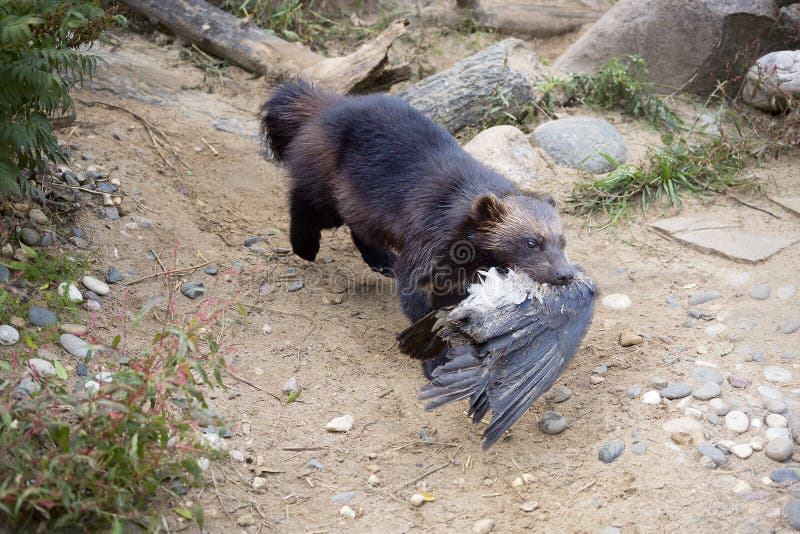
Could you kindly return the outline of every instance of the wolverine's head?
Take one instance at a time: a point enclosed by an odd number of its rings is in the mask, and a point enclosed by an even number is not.
[[[565,241],[561,219],[555,207],[555,201],[551,196],[541,199],[527,195],[516,193],[501,197],[491,194],[480,196],[472,204],[470,216],[473,241],[478,248],[492,256],[500,265],[523,271],[539,283],[568,284],[577,273],[577,268],[565,255]]]

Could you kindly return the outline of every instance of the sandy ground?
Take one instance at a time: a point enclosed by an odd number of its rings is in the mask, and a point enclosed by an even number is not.
[[[496,532],[596,532],[611,525],[625,532],[764,532],[788,530],[781,511],[794,491],[761,482],[778,465],[759,451],[747,460],[732,457],[724,470],[701,467],[696,445],[674,445],[662,423],[684,414],[675,401],[649,407],[625,392],[657,375],[672,381],[687,381],[697,358],[713,364],[726,377],[733,372],[751,379],[745,391],[723,384],[721,397],[758,415],[764,365],[783,365],[794,377],[780,388],[790,406],[797,399],[800,371],[794,361],[780,361],[780,353],[800,349],[800,337],[777,332],[785,317],[800,317],[800,296],[778,301],[773,291],[785,283],[800,285],[800,247],[793,246],[760,265],[741,264],[684,247],[636,223],[624,240],[565,215],[571,257],[585,266],[604,294],[625,292],[634,306],[619,313],[598,306],[594,324],[577,356],[558,382],[574,392],[564,404],[540,399],[499,444],[485,452],[465,413],[465,402],[427,413],[415,398],[424,379],[417,364],[397,352],[393,336],[406,325],[393,292],[393,284],[367,271],[344,228],[324,233],[318,262],[311,264],[283,251],[289,247],[286,172],[261,158],[252,118],[269,88],[232,68],[224,90],[210,94],[198,88],[204,74],[178,61],[177,52],[127,36],[122,48],[162,71],[133,69],[126,80],[100,72],[95,90],[80,93],[80,100],[116,103],[166,129],[189,169],[170,168],[158,157],[143,126],[128,112],[78,104],[76,128],[59,132],[110,168],[128,193],[150,208],[137,214],[153,220],[153,228],[124,231],[126,220],[106,223],[87,211],[81,220],[97,253],[93,268],[99,274],[111,266],[144,274],[156,271],[148,252],[154,249],[165,262],[181,268],[212,259],[223,270],[216,278],[197,271],[185,277],[211,286],[208,298],[246,303],[251,311],[246,325],[233,323],[222,333],[230,367],[259,388],[227,378],[228,390],[210,392],[214,403],[234,425],[229,447],[245,453],[248,464],[226,458],[211,465],[204,490],[191,492],[183,503],[167,501],[162,508],[173,529],[185,525],[169,508],[201,504],[209,532],[467,532],[478,519],[493,518]],[[799,218],[757,196],[754,200],[782,217],[778,219],[722,198],[707,206],[691,200],[685,214],[716,215],[743,227],[775,233],[800,232]],[[108,342],[117,334],[115,314],[168,291],[163,281],[155,279],[128,287],[124,305],[118,295],[110,300],[93,335]],[[798,189],[797,152],[752,171],[768,191]],[[703,331],[710,323],[692,320],[686,328],[689,295],[700,290],[719,290],[723,297],[702,307],[716,314],[727,330],[712,338]],[[557,437],[541,434],[537,420],[547,408],[565,415],[570,427]],[[541,178],[542,189],[564,192],[577,175],[573,170],[555,168]],[[704,421],[707,439],[746,442],[763,434],[763,427],[740,436]],[[612,116],[632,147],[655,136],[634,123]],[[624,440],[627,450],[609,466],[597,460],[600,446],[613,439]],[[283,382],[294,375],[304,387],[297,402],[277,402]],[[329,420],[344,413],[356,418],[352,431],[338,435],[322,429]],[[735,352],[722,356],[728,346],[745,344],[767,355],[763,365]],[[353,491],[349,506],[358,513],[355,519],[341,517],[333,495]],[[770,282],[774,295],[765,302],[745,296],[751,284]],[[616,340],[623,329],[645,335],[644,344],[624,349]],[[436,498],[415,509],[407,500],[417,486]],[[196,311],[202,303],[177,295],[179,317]],[[251,235],[265,236],[260,255],[239,245]],[[750,282],[738,288],[728,284],[729,274],[749,272]],[[593,368],[608,365],[603,382],[590,383]],[[256,467],[268,483],[260,490],[251,489]],[[647,443],[647,452],[639,457],[629,450],[636,440]],[[754,318],[758,325],[750,331],[737,327],[741,318]],[[163,87],[154,90],[141,79],[163,76]],[[235,521],[248,513],[256,523],[239,527]],[[742,494],[731,492],[738,480],[750,485]],[[529,483],[517,488],[511,483],[526,472]],[[289,283],[303,279],[301,291],[288,292]],[[668,295],[678,296],[679,308],[665,305]],[[228,269],[237,261],[245,267],[241,276]],[[419,435],[424,430],[438,441],[428,445]],[[709,403],[694,400],[691,406],[707,412]],[[123,142],[111,136],[116,129],[126,132]],[[380,479],[376,486],[366,483],[372,473]],[[220,130],[219,118],[228,119],[226,131]],[[150,90],[161,98],[141,99]],[[314,458],[323,468],[308,466]]]

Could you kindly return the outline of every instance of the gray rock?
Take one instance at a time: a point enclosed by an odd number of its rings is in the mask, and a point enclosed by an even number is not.
[[[647,449],[647,445],[645,442],[639,441],[637,442],[636,442],[632,445],[631,450],[635,455],[643,455],[646,453]]]
[[[700,305],[719,298],[721,294],[717,291],[708,291],[696,293],[690,297],[689,301],[689,305],[695,306]]]
[[[665,298],[665,304],[670,307],[672,308],[676,308],[680,307],[680,300],[674,295],[670,295]]]
[[[29,246],[37,246],[40,240],[40,235],[34,229],[30,228],[23,228],[19,234],[19,238],[21,242]]]
[[[45,248],[50,247],[56,240],[53,233],[47,232],[42,235],[39,245],[40,247]]]
[[[606,375],[608,371],[608,367],[605,365],[601,365],[599,366],[598,366],[593,369],[593,373],[598,374],[596,375],[604,376]]]
[[[105,181],[97,182],[98,187],[101,192],[110,194],[116,192],[119,188],[110,183]]]
[[[295,292],[298,291],[304,287],[304,281],[302,280],[298,280],[291,283],[287,286],[287,291],[291,292]]]
[[[311,458],[307,463],[308,466],[315,469],[319,470],[323,470],[324,466],[322,462],[316,458]]]
[[[508,125],[500,125],[491,127],[477,134],[474,138],[464,145],[464,150],[489,167],[506,177],[521,189],[535,189],[540,166],[544,163],[541,158],[524,133],[516,127]]]
[[[564,402],[569,399],[572,395],[572,390],[565,386],[558,386],[553,393],[553,402],[558,403]]]
[[[797,359],[797,355],[795,353],[791,352],[782,352],[780,355],[780,359],[785,362],[789,361],[793,361]]]
[[[732,387],[740,389],[746,388],[749,384],[749,379],[738,375],[732,375],[728,377],[728,381]]]
[[[86,300],[91,300],[98,303],[102,304],[103,300],[101,296],[90,290],[86,290],[82,292],[82,297]]]
[[[34,381],[28,376],[22,378],[17,386],[16,391],[15,398],[20,399],[34,394],[41,390],[41,388],[38,383]]]
[[[795,295],[796,291],[795,286],[791,285],[786,285],[780,287],[777,291],[777,295],[779,299],[783,300],[787,300],[791,298]]]
[[[113,137],[117,140],[124,140],[126,136],[125,135],[121,130],[114,130],[112,133]]]
[[[104,209],[105,217],[112,221],[114,220],[118,220],[120,217],[119,212],[117,207],[105,207]]]
[[[770,478],[773,482],[786,485],[793,484],[800,481],[800,475],[796,469],[788,468],[783,468],[774,470],[770,474]]]
[[[209,289],[204,287],[202,282],[187,282],[182,284],[180,289],[183,294],[188,298],[195,299],[207,293]]]
[[[762,363],[765,361],[765,357],[763,353],[764,352],[755,352],[751,354],[751,359],[756,362],[758,363]]]
[[[776,399],[766,399],[764,402],[764,408],[771,413],[783,414],[787,409],[786,403],[780,400]]]
[[[787,437],[780,436],[769,440],[764,449],[766,456],[775,461],[782,462],[791,458],[793,454],[794,444],[791,439]]]
[[[796,530],[800,530],[800,499],[793,499],[788,502],[786,509],[787,522],[792,528]]]
[[[680,382],[678,383],[672,383],[667,386],[660,391],[661,396],[670,400],[679,399],[689,396],[691,393],[691,387],[686,383]]]
[[[788,370],[778,366],[766,366],[763,371],[764,378],[770,381],[775,382],[781,383],[789,381],[792,377],[792,373]]]
[[[770,53],[763,56],[748,70],[742,92],[744,101],[754,107],[771,112],[781,111],[787,108],[791,100],[800,98],[800,50],[784,50]]]
[[[740,410],[730,410],[725,416],[725,424],[727,428],[733,432],[740,433],[746,432],[750,424],[748,416]]]
[[[82,362],[78,362],[76,368],[76,374],[79,376],[83,377],[88,376],[88,370],[84,363]]]
[[[771,287],[767,284],[761,284],[752,287],[748,292],[748,296],[754,299],[759,300],[764,300],[768,299],[771,293]]]
[[[800,318],[790,318],[785,321],[782,327],[782,332],[785,334],[792,334],[800,329]]]
[[[564,416],[555,412],[548,411],[543,414],[539,424],[540,429],[544,434],[555,435],[561,433],[567,428],[567,422]]]
[[[17,343],[19,339],[19,333],[13,326],[9,325],[0,325],[0,346],[11,346]]]
[[[614,440],[603,445],[600,449],[598,455],[599,460],[604,463],[608,464],[616,460],[623,452],[625,448],[625,443],[620,440]]]
[[[341,504],[349,502],[355,497],[355,492],[345,492],[336,494],[332,497],[332,501],[335,503]]]
[[[124,275],[114,268],[114,267],[110,267],[105,276],[107,283],[112,284],[117,283],[125,279]]]
[[[87,342],[80,338],[71,334],[62,334],[59,338],[59,342],[64,349],[69,353],[81,359],[86,358],[89,354],[89,346]]]
[[[705,401],[717,397],[721,394],[721,389],[719,384],[714,381],[708,381],[695,388],[692,392],[692,396],[697,399]],[[662,389],[662,396],[664,392]]]
[[[658,376],[652,376],[649,381],[649,386],[654,389],[659,390],[666,388],[668,384],[668,381],[662,377]]]
[[[0,266],[0,284],[4,284],[8,282],[10,278],[10,272],[5,266],[1,265]]]
[[[783,398],[783,393],[780,391],[770,387],[761,385],[757,389],[760,395],[768,399],[773,399],[777,400]]]
[[[558,164],[577,169],[581,168],[593,173],[606,173],[617,167],[601,154],[606,154],[619,163],[625,163],[627,156],[627,149],[621,134],[615,127],[606,121],[589,117],[571,117],[547,122],[537,127],[532,134],[534,142],[545,150]]]
[[[28,312],[28,319],[33,326],[48,326],[55,325],[59,322],[56,314],[49,310],[41,307],[32,306]]]
[[[699,462],[701,466],[707,469],[715,469],[717,468],[717,464],[712,459],[707,456],[703,455],[700,459]]]
[[[628,389],[627,394],[629,398],[634,399],[638,398],[641,393],[642,389],[642,385],[638,384],[633,386],[632,386]]]
[[[218,273],[218,267],[209,265],[204,268],[204,273],[212,276],[216,276]]]
[[[704,443],[698,446],[698,450],[701,455],[711,458],[717,466],[723,466],[728,463],[728,459],[725,453],[723,453],[720,449],[709,443]]]
[[[723,376],[715,369],[708,367],[696,367],[690,371],[690,378],[699,382],[715,382],[718,384],[722,384],[724,380]]]
[[[263,241],[263,238],[259,236],[253,236],[245,239],[243,243],[244,247],[250,247],[255,244],[260,242]]]

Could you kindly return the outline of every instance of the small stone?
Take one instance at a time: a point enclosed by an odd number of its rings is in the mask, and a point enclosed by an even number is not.
[[[698,446],[698,450],[701,455],[711,458],[717,466],[723,466],[727,464],[728,460],[727,456],[718,448],[713,445],[709,443],[704,443]]]
[[[85,308],[90,311],[95,312],[99,311],[101,308],[101,303],[98,302],[93,300],[87,300],[84,304]]]
[[[35,375],[45,377],[49,377],[56,376],[56,371],[52,363],[46,360],[41,359],[37,358],[32,358],[28,360],[28,367],[31,372]]]
[[[263,241],[263,238],[258,236],[253,236],[245,239],[243,243],[244,247],[250,247],[255,244],[260,242]]]
[[[87,342],[80,338],[71,334],[62,334],[59,338],[59,342],[64,349],[69,353],[79,358],[86,358],[89,353],[89,346]]]
[[[759,437],[756,437],[751,440],[749,444],[753,449],[755,451],[759,451],[763,450],[764,446],[764,444],[763,440]]]
[[[604,380],[603,376],[596,375],[592,375],[590,378],[590,383],[594,385],[601,384]]]
[[[33,326],[50,326],[58,323],[58,317],[51,311],[44,308],[32,306],[28,311],[28,319]]]
[[[124,140],[126,136],[125,135],[121,130],[115,130],[112,132],[112,136],[117,140]]]
[[[659,376],[654,376],[650,378],[648,383],[650,387],[657,390],[661,390],[667,387],[669,381]]]
[[[690,297],[689,301],[689,305],[693,306],[700,305],[719,298],[721,294],[717,291],[708,291],[706,292],[702,292],[696,293]]]
[[[422,506],[425,501],[425,500],[424,496],[418,493],[415,493],[410,496],[409,500],[412,506],[417,507],[418,507]]]
[[[784,396],[780,391],[770,387],[766,386],[758,386],[758,390],[759,394],[760,394],[766,398],[771,399],[780,399]]]
[[[381,481],[379,477],[378,476],[374,474],[370,474],[367,479],[367,483],[372,486],[376,486],[380,485]]]
[[[735,388],[742,389],[746,388],[749,384],[749,380],[747,378],[737,375],[731,375],[728,377],[728,381],[731,386]]]
[[[120,272],[113,267],[111,267],[106,273],[105,277],[107,282],[111,284],[117,283],[122,281],[126,278]]]
[[[791,437],[788,428],[782,427],[768,427],[765,432],[765,436],[768,441],[781,437],[789,438]]]
[[[187,297],[191,299],[195,299],[205,294],[209,289],[204,287],[203,282],[187,282],[181,285],[181,292]]]
[[[792,376],[791,371],[782,368],[777,366],[766,366],[763,371],[764,378],[770,381],[775,382],[782,383],[791,380]]]
[[[627,394],[629,398],[634,399],[638,398],[641,393],[642,387],[641,383],[636,385],[632,386],[628,389]],[[659,397],[659,401],[660,403],[660,399]]]
[[[710,424],[714,425],[718,425],[720,421],[720,420],[719,416],[715,413],[708,413],[706,417],[706,419]]]
[[[37,246],[40,240],[40,235],[36,231],[31,228],[24,228],[19,232],[19,237],[20,241],[26,245],[31,246]]]
[[[604,463],[608,464],[616,460],[623,452],[625,448],[625,443],[620,440],[614,440],[603,445],[600,449],[598,455],[599,460]]]
[[[622,331],[619,336],[619,344],[624,347],[634,346],[641,344],[644,340],[644,338],[630,331]]]
[[[10,278],[10,272],[5,266],[1,265],[0,266],[0,284],[4,284],[8,282]]]
[[[572,395],[572,390],[565,386],[560,386],[555,389],[553,396],[553,401],[556,403],[560,403],[564,402],[569,399]]]
[[[356,515],[356,512],[350,507],[346,505],[340,508],[339,513],[340,516],[350,519],[355,519]]]
[[[567,427],[567,422],[565,417],[555,412],[548,411],[543,414],[541,421],[540,419],[539,427],[542,432],[549,435],[555,435],[564,431]]]
[[[319,460],[315,458],[311,458],[307,463],[308,466],[318,470],[322,470],[324,469],[324,465]]]
[[[752,455],[753,451],[752,447],[748,444],[738,444],[731,447],[731,452],[736,456],[741,459],[746,459]]]
[[[704,331],[707,336],[711,337],[716,336],[720,334],[726,330],[726,325],[721,323],[717,323],[712,325],[705,328]]]
[[[766,418],[766,423],[768,427],[772,428],[783,427],[787,427],[788,425],[787,419],[782,415],[774,413],[770,413]]]
[[[87,275],[82,278],[82,283],[88,290],[93,292],[101,296],[107,295],[110,291],[109,286],[105,283],[93,277]]]
[[[790,318],[785,321],[782,327],[782,333],[787,334],[792,334],[799,330],[800,330],[800,318]]]
[[[19,332],[13,327],[9,325],[0,325],[0,345],[7,346],[11,346],[17,343],[19,339]]]
[[[118,208],[114,206],[110,206],[112,207],[105,207],[104,213],[106,218],[113,221],[114,220],[118,220],[120,217]]]
[[[765,360],[764,354],[761,352],[753,352],[751,356],[752,361],[759,363],[763,363]]]
[[[765,447],[765,452],[766,456],[773,460],[780,462],[786,461],[792,457],[794,445],[791,439],[787,437],[778,437],[770,440]]]
[[[647,445],[646,443],[641,441],[637,441],[632,445],[631,450],[635,455],[643,455],[646,453],[647,449]]]
[[[631,298],[624,294],[609,294],[602,299],[602,303],[605,308],[616,311],[621,311],[630,308],[632,304]]]
[[[707,469],[715,469],[717,468],[717,464],[710,458],[706,456],[701,456],[700,460],[699,462],[701,466]]]
[[[688,383],[678,382],[680,383],[673,383],[662,389],[660,393],[662,397],[672,400],[676,399],[680,399],[689,396],[691,393],[691,389]]]
[[[325,429],[330,432],[348,432],[352,427],[354,423],[354,419],[352,415],[347,414],[333,419],[326,424]]]
[[[236,519],[236,523],[238,526],[245,527],[254,525],[256,522],[255,518],[253,514],[245,514],[240,516]]]
[[[84,325],[68,323],[64,323],[59,326],[59,329],[62,333],[69,334],[82,338],[86,336],[89,332],[89,328]]]
[[[750,424],[749,419],[746,414],[738,410],[731,410],[725,417],[725,424],[727,428],[733,432],[740,433],[746,432]]]
[[[204,273],[212,276],[216,276],[218,273],[218,267],[209,265],[204,268]]]
[[[596,366],[593,370],[594,373],[600,375],[600,376],[604,376],[606,375],[608,371],[608,367],[605,365]]]
[[[692,392],[693,397],[699,400],[709,400],[712,398],[718,397],[721,393],[720,385],[716,382],[712,381],[708,381],[695,388]]]
[[[524,512],[532,512],[536,510],[539,506],[537,502],[535,501],[526,501],[520,505],[520,510]]]
[[[270,334],[272,331],[273,330],[271,325],[268,323],[264,323],[261,328],[263,334]]]
[[[472,534],[487,534],[493,530],[495,526],[495,522],[493,519],[485,518],[475,522],[472,527]]]
[[[28,216],[30,220],[38,225],[47,225],[49,221],[47,217],[41,209],[37,208],[34,208],[29,211]]]
[[[304,286],[304,281],[302,280],[298,280],[291,283],[287,286],[287,291],[292,292],[296,292],[303,288]]]
[[[778,399],[766,399],[764,403],[764,408],[770,412],[774,414],[780,414],[784,413],[787,409],[786,403]]]
[[[766,284],[761,284],[752,287],[748,292],[748,296],[754,299],[759,300],[764,300],[768,299],[771,293],[770,285]]]
[[[252,483],[252,487],[254,490],[258,490],[263,488],[266,487],[267,483],[267,479],[265,478],[257,476],[253,478]]]
[[[349,502],[355,497],[355,492],[346,492],[342,493],[335,494],[332,498],[332,502],[341,504]]]
[[[692,435],[686,432],[673,432],[670,437],[673,442],[681,446],[693,444],[694,440]]]
[[[642,397],[642,402],[646,404],[653,405],[657,405],[661,403],[661,396],[659,392],[655,390],[650,390],[645,393]]]
[[[296,377],[293,376],[287,380],[284,384],[282,388],[282,392],[287,395],[290,395],[295,393],[301,391],[301,385]]]
[[[800,475],[796,469],[786,468],[783,468],[774,470],[770,473],[770,479],[775,483],[788,485],[793,483],[800,482]]]
[[[41,390],[40,385],[27,376],[22,378],[17,386],[16,391],[15,398],[19,399],[28,396],[32,395],[36,393]]]
[[[62,282],[57,288],[57,293],[62,297],[66,292],[68,299],[72,302],[83,302],[83,297],[79,289],[72,284],[67,284],[66,282]]]
[[[708,367],[695,367],[690,373],[690,378],[699,382],[714,382],[720,385],[722,384],[724,380],[722,375],[715,369]]]
[[[76,366],[76,374],[79,376],[84,377],[88,376],[88,370],[83,362],[78,362]]]
[[[751,492],[752,488],[748,482],[741,480],[737,480],[731,489],[731,492],[738,495]]]
[[[791,298],[795,295],[796,291],[795,286],[791,285],[786,285],[780,287],[777,291],[777,295],[779,299],[783,300],[787,300]]]

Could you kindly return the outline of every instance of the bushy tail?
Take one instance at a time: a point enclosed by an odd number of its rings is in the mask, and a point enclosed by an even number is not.
[[[265,141],[273,153],[276,160],[281,161],[285,159],[287,149],[302,127],[312,118],[320,115],[325,108],[341,97],[335,93],[322,89],[298,78],[278,86],[268,101],[264,103],[261,109],[261,131]]]

